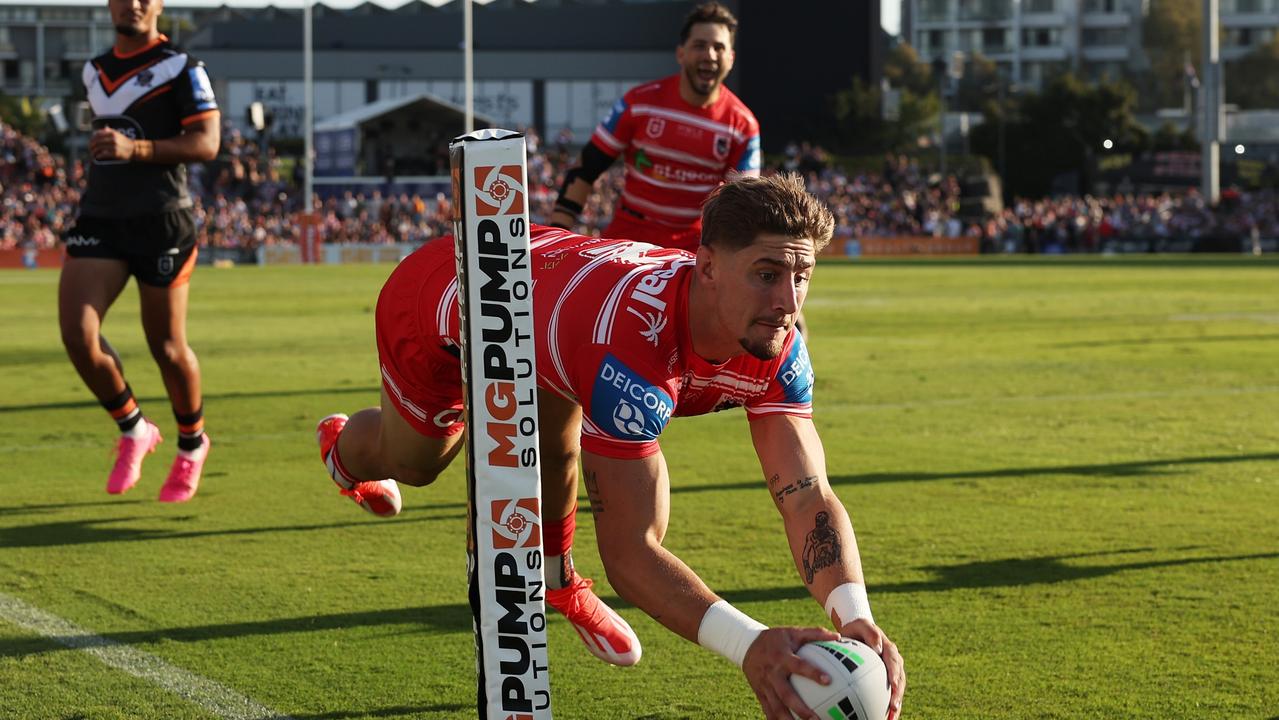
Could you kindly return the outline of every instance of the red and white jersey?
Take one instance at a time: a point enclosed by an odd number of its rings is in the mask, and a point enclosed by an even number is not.
[[[531,263],[539,386],[576,401],[583,409],[582,447],[590,452],[615,458],[640,458],[658,451],[657,438],[673,416],[694,416],[742,406],[751,420],[771,413],[810,417],[814,377],[803,337],[792,329],[779,356],[766,362],[745,353],[720,364],[710,363],[693,352],[688,325],[688,298],[695,256],[683,251],[641,243],[580,236],[556,228],[533,226]],[[456,344],[458,336],[457,284],[455,278],[433,309],[444,336]]]
[[[625,179],[621,205],[651,221],[677,228],[689,227],[699,221],[701,204],[709,193],[733,174],[758,175],[760,171],[760,142],[758,121],[744,103],[726,87],[721,87],[718,100],[707,108],[690,105],[679,94],[679,74],[633,88],[615,103],[609,115],[596,127],[590,142],[611,158],[624,153]]]

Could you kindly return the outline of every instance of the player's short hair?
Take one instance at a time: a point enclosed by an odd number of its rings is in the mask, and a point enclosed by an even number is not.
[[[734,44],[738,23],[736,18],[728,8],[718,2],[706,2],[695,7],[686,18],[680,34],[680,44],[683,45],[687,40],[694,25],[706,23],[725,25],[730,36],[730,46]]]
[[[795,238],[807,238],[813,240],[815,252],[820,252],[831,240],[835,223],[831,211],[818,199],[806,191],[802,177],[795,173],[784,173],[766,177],[743,177],[722,185],[710,194],[702,208],[703,225],[701,244],[737,250],[750,246],[760,234],[772,234]]]

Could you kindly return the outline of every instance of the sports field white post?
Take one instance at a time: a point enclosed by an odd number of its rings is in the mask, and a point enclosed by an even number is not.
[[[470,601],[474,620],[478,679],[477,712],[481,720],[550,720],[551,710],[546,630],[534,342],[524,135],[506,130],[482,130],[455,138],[449,146],[454,204],[455,251],[459,283],[468,488],[468,574]]]

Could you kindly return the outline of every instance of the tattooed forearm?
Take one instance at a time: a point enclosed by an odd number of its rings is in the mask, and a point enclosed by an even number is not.
[[[806,537],[802,557],[806,584],[812,584],[817,571],[837,564],[840,560],[842,551],[838,532],[829,523],[829,514],[823,510],[815,515],[815,528]]]
[[[778,475],[774,475],[769,482],[770,488],[773,492],[778,505],[783,504],[786,497],[795,493],[812,487],[816,485],[818,480],[818,476],[807,476],[795,482],[787,484],[782,487],[778,487],[780,481]]]
[[[591,509],[593,514],[597,515],[604,512],[604,503],[600,495],[598,488],[598,480],[595,472],[585,472],[583,480],[586,487]]]

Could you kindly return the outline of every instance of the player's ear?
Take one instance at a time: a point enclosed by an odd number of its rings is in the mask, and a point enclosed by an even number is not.
[[[718,270],[717,258],[715,248],[706,244],[702,244],[697,248],[695,271],[702,281],[713,282],[715,278],[715,274]]]

